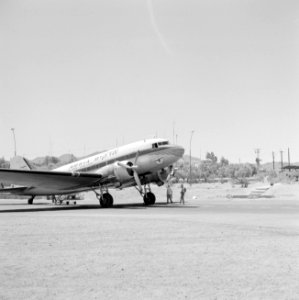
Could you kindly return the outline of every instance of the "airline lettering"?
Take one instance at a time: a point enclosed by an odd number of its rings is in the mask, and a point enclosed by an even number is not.
[[[102,162],[108,159],[110,159],[114,157],[118,154],[118,149],[114,149],[104,153],[97,156],[91,160],[90,158],[87,160],[72,164],[69,169],[71,171],[78,169],[86,168],[93,165],[94,163],[98,162]]]

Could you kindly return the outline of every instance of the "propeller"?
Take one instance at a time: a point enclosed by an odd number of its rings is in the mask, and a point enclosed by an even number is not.
[[[135,181],[137,184],[139,191],[140,195],[142,192],[142,187],[141,182],[139,176],[137,172],[137,162],[139,155],[139,149],[136,154],[134,163],[135,169],[133,169],[133,173]]]
[[[160,170],[160,172],[158,172],[159,179],[163,182],[165,183],[169,183],[169,182],[175,174],[175,172],[177,169],[178,168],[173,168],[173,166],[169,166],[168,168],[169,172],[165,180],[163,177],[163,174],[162,173],[167,171],[164,169]]]
[[[130,162],[126,164],[122,162],[118,161],[120,162],[117,162],[118,165],[129,170],[135,170],[139,167],[138,166],[136,163],[139,155],[139,151],[137,151],[135,158],[134,164],[133,164]]]
[[[142,193],[142,187],[141,182],[139,176],[137,172],[138,166],[136,163],[139,155],[139,151],[137,151],[135,159],[134,164],[130,165],[131,164],[126,164],[122,162],[118,162],[117,164],[122,167],[133,172],[133,175],[136,183],[138,187],[139,192]]]
[[[118,165],[129,170],[135,170],[139,167],[137,165],[133,165],[132,163],[132,165],[126,164],[122,162],[117,162]]]

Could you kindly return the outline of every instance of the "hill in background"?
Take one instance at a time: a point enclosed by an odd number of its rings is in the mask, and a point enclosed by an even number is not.
[[[76,161],[85,158],[101,153],[103,151],[98,151],[83,157],[78,157],[78,158],[72,154],[64,154],[58,157],[52,156],[38,157],[34,159],[29,161],[30,165],[35,169],[49,169],[51,170],[59,167]]]

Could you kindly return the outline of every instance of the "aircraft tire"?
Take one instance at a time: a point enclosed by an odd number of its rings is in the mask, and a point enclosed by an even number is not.
[[[147,192],[144,196],[143,198],[144,202],[144,204],[147,206],[156,204],[155,203],[156,198],[155,196],[152,192]]]
[[[34,204],[33,203],[34,196],[30,197],[32,198],[29,198],[27,203],[30,205]]]
[[[100,197],[100,203],[101,207],[106,208],[112,207],[113,205],[113,199],[112,195],[108,193],[104,193],[102,197]]]

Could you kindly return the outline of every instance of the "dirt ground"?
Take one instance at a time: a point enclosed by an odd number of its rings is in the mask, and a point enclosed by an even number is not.
[[[273,198],[246,199],[226,198],[227,194],[246,193],[242,190],[225,185],[201,185],[187,186],[186,206],[176,203],[166,206],[165,187],[155,188],[158,203],[152,207],[144,207],[140,197],[134,189],[113,192],[116,206],[110,209],[100,209],[94,194],[86,194],[86,199],[75,206],[56,206],[43,200],[37,200],[33,206],[28,206],[21,200],[1,200],[0,205],[0,299],[299,299],[299,185],[281,186],[272,192]],[[179,187],[174,187],[175,202],[179,197]]]

